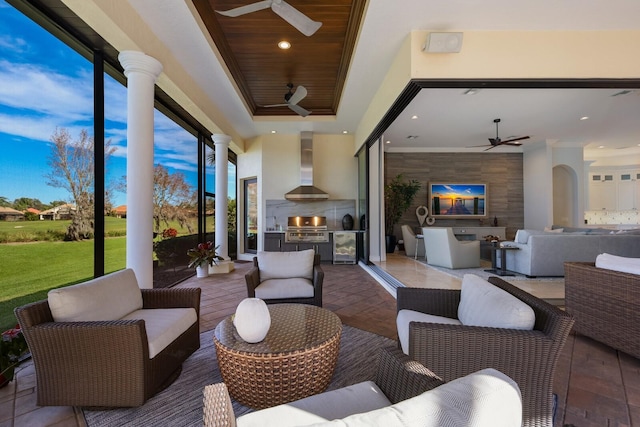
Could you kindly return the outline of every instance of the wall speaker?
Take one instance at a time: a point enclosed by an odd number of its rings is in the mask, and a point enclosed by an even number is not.
[[[423,47],[423,51],[434,53],[455,53],[460,52],[462,44],[463,33],[459,32],[433,32],[428,34],[427,39]]]

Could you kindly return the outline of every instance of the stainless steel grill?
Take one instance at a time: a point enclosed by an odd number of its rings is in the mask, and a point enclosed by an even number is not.
[[[290,243],[303,242],[318,243],[329,242],[329,233],[327,230],[326,217],[322,216],[298,216],[294,217],[288,217],[288,223],[287,230],[285,233],[285,242]]]

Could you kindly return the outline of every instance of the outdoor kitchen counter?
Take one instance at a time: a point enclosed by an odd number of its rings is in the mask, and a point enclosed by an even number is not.
[[[330,238],[328,242],[302,242],[298,243],[290,242],[285,242],[285,231],[270,231],[264,231],[264,251],[269,251],[282,252],[304,250],[309,249],[313,249],[321,255],[321,262],[326,263],[333,263],[333,236],[334,232],[342,232],[346,230],[327,230]],[[349,230],[359,234],[364,232],[361,230]]]

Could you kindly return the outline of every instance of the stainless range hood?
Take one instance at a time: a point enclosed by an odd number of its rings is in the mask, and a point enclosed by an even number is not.
[[[330,196],[325,192],[313,185],[313,177],[312,132],[304,130],[301,134],[301,161],[300,176],[301,185],[297,187],[285,194],[285,199],[296,201],[308,201],[327,200]]]

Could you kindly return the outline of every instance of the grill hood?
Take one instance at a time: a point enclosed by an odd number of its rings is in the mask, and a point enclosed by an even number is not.
[[[313,166],[312,143],[312,132],[306,131],[301,132],[301,156],[300,179],[301,185],[297,187],[285,194],[285,199],[297,201],[307,201],[326,200],[330,197],[327,193],[313,185]]]

